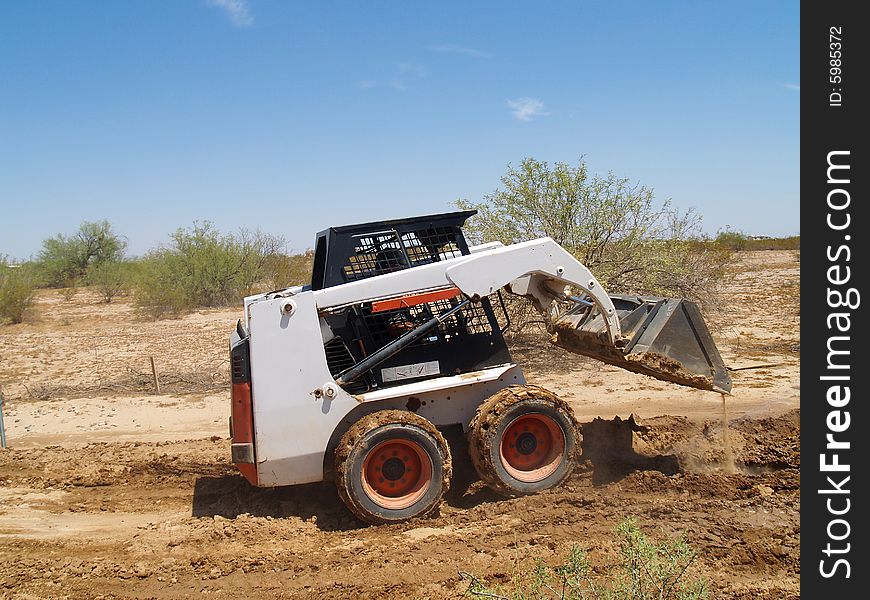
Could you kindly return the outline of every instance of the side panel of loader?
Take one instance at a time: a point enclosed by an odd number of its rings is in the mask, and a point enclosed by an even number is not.
[[[340,420],[358,404],[352,397],[344,393],[337,394],[332,398],[316,397],[314,391],[333,379],[327,368],[318,314],[312,292],[303,292],[288,298],[277,298],[257,301],[249,305],[249,319],[255,450],[259,485],[265,487],[322,481],[323,454],[332,433]],[[288,301],[294,303],[292,312],[283,308]]]

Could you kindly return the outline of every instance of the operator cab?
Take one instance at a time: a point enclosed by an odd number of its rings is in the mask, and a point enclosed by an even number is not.
[[[471,210],[328,228],[317,235],[311,285],[313,291],[471,254],[461,227],[476,212]],[[499,292],[495,311],[489,297],[472,304],[447,319],[432,332],[372,370],[348,387],[348,391],[359,393],[436,377],[466,373],[512,362],[503,335],[509,321]],[[458,305],[462,298],[457,289],[455,295],[417,304],[384,310],[372,302],[362,302],[339,312],[322,315],[334,337],[325,340],[324,347],[330,371],[334,377],[406,332]]]

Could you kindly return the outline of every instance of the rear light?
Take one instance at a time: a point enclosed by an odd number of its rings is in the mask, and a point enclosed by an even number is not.
[[[231,393],[232,461],[250,483],[257,486],[257,475],[255,455],[252,393],[250,379],[249,344],[248,338],[240,339],[238,335],[234,335],[231,344],[230,356],[232,389]]]

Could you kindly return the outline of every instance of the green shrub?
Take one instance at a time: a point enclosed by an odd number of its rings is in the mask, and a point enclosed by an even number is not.
[[[37,281],[28,265],[20,266],[9,266],[5,258],[0,255],[0,321],[15,323],[22,322],[26,311],[32,304],[34,299]]]
[[[726,229],[718,231],[714,241],[716,245],[726,248],[733,251],[741,251],[747,249],[749,238],[743,233],[726,227]]]
[[[284,254],[276,254],[268,259],[265,267],[269,280],[269,288],[275,290],[298,285],[310,284],[313,262],[314,251],[309,250],[301,254],[288,255]]]
[[[281,238],[257,232],[241,231],[237,234],[221,234],[210,222],[196,223],[189,229],[180,229],[171,235],[170,246],[150,252],[140,263],[136,286],[136,302],[151,316],[177,315],[197,307],[223,306],[239,302],[242,297],[268,286],[269,274],[267,268],[269,261],[279,254],[284,242]]]
[[[516,168],[510,166],[501,180],[501,187],[477,203],[461,200],[456,203],[461,209],[477,209],[478,215],[469,220],[466,229],[471,242],[500,241],[507,244],[548,236],[570,252],[594,274],[608,292],[684,297],[704,303],[709,302],[722,279],[731,256],[730,249],[702,244],[701,217],[692,210],[681,212],[672,207],[669,201],[657,201],[651,189],[611,173],[604,176],[589,176],[584,160],[575,166],[559,163],[552,165],[528,157]]]
[[[159,257],[151,256],[141,260],[138,276],[134,284],[135,302],[145,314],[154,318],[159,318],[169,316],[177,316],[193,309],[197,304],[194,299],[178,282],[179,276],[176,272],[176,266],[170,264],[170,260]]]
[[[107,220],[96,222],[83,222],[76,233],[69,237],[59,234],[43,241],[43,247],[38,257],[38,262],[44,282],[51,287],[71,287],[86,276],[89,268],[93,265],[122,259],[126,248],[126,240],[112,230],[111,225]]]
[[[707,585],[703,579],[686,579],[686,572],[695,561],[696,554],[683,538],[668,538],[657,543],[647,537],[638,527],[634,519],[629,518],[622,521],[616,528],[616,533],[620,540],[620,562],[615,570],[613,580],[610,585],[614,598],[639,599],[655,598],[681,600],[699,600],[707,596]]]
[[[559,564],[550,566],[539,558],[531,560],[531,565],[522,565],[518,558],[518,567],[509,585],[502,588],[491,589],[483,580],[467,573],[461,573],[462,577],[470,582],[465,595],[480,598],[499,598],[503,600],[592,600],[701,600],[707,597],[707,582],[702,578],[690,577],[689,571],[696,559],[696,554],[683,539],[666,539],[656,543],[641,532],[634,520],[630,518],[622,521],[614,530],[619,542],[618,562],[593,571],[584,549],[574,544]]]
[[[87,271],[86,282],[93,287],[104,303],[111,303],[114,298],[127,292],[132,282],[132,275],[133,263],[121,261],[107,261],[91,265]]]

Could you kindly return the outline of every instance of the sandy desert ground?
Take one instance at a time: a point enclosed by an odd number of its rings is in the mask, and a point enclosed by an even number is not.
[[[651,536],[682,534],[698,552],[697,572],[709,579],[712,598],[798,598],[800,548],[799,265],[792,251],[741,252],[709,322],[726,363],[737,370],[725,420],[719,394],[681,388],[577,357],[549,345],[543,336],[526,336],[512,341],[512,352],[532,383],[543,384],[571,403],[580,421],[635,414],[650,430],[637,436],[635,449],[649,461],[607,468],[583,462],[565,486],[539,495],[502,500],[462,471],[438,516],[399,525],[366,527],[349,516],[330,482],[269,491],[250,488],[229,463],[227,338],[240,310],[204,310],[176,320],[150,321],[141,318],[127,299],[106,306],[85,290],[68,301],[54,290],[43,291],[26,324],[0,326],[0,372],[9,449],[0,453],[0,598],[173,598],[197,595],[231,598],[446,598],[461,597],[468,584],[457,575],[464,570],[493,583],[508,581],[520,561],[556,561],[576,542],[589,551],[593,565],[608,562],[615,554],[614,526],[629,515]],[[154,358],[162,384],[160,395],[152,390],[150,358]]]

